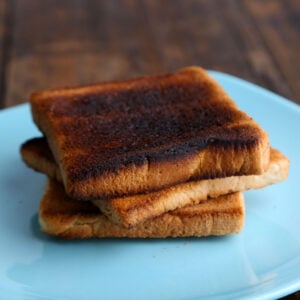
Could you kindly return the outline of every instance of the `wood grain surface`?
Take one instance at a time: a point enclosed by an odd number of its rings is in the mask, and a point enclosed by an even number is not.
[[[140,75],[171,71],[186,65],[200,65],[206,68],[230,73],[265,87],[294,101],[300,103],[300,65],[299,61],[300,45],[300,1],[296,0],[224,0],[152,1],[120,0],[103,1],[69,0],[65,1],[53,0],[0,0],[0,106],[7,107],[28,101],[30,92],[41,89],[132,77]]]
[[[184,66],[194,65],[229,73],[253,82],[282,95],[300,104],[300,0],[184,0],[111,0],[107,1],[91,0],[0,0],[0,109],[28,101],[31,92],[41,89],[128,78],[140,75],[171,71]],[[285,299],[300,299],[298,292]]]

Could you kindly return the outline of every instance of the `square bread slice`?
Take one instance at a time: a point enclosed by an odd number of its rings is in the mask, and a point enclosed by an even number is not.
[[[77,201],[72,199],[67,196],[62,185],[53,180],[49,180],[45,193],[41,201],[39,209],[39,219],[42,231],[48,234],[65,238],[114,238],[118,237],[135,238],[155,238],[178,237],[189,237],[193,236],[197,237],[213,235],[225,235],[241,232],[244,222],[245,211],[243,197],[242,193],[235,193],[217,198],[197,205],[179,209],[169,212],[128,229],[117,225],[113,223],[104,215],[100,212],[98,208],[88,201]]]
[[[288,174],[289,166],[289,160],[277,150],[271,148],[271,154],[269,167],[263,174],[257,175],[234,176],[214,179],[204,179],[196,181],[191,181],[166,188],[159,191],[147,193],[102,200],[94,200],[93,203],[113,222],[128,228],[171,210],[189,205],[194,205],[204,201],[211,197],[216,197],[233,192],[262,188],[269,185],[285,180]],[[53,178],[62,181],[61,175],[58,167],[48,146],[45,138],[35,138],[24,143],[21,148],[21,154],[24,161],[28,166]]]
[[[147,192],[157,190],[190,180],[207,179],[237,175],[262,174],[269,164],[269,140],[267,135],[254,120],[238,109],[236,105],[213,78],[204,70],[198,67],[189,67],[169,74],[145,77],[126,81],[103,83],[86,86],[42,91],[32,94],[30,102],[34,121],[46,136],[50,147],[59,166],[66,192],[73,198],[89,200],[104,197],[120,196]]]

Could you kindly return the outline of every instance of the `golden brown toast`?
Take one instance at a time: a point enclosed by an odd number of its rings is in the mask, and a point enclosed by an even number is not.
[[[179,209],[169,212],[128,229],[117,225],[113,223],[104,215],[100,212],[98,208],[88,201],[79,201],[73,200],[67,196],[62,185],[53,180],[49,180],[45,193],[41,201],[39,209],[39,218],[42,231],[48,234],[58,236],[65,238],[105,238],[109,237],[146,238],[156,238],[202,236],[231,234],[240,232],[243,226],[245,213],[243,197],[242,193],[235,193],[217,198],[197,205]]]
[[[254,120],[238,109],[236,105],[212,77],[200,67],[188,67],[174,73],[156,76],[151,76],[120,82],[111,82],[79,87],[43,91],[32,94],[30,102],[34,121],[46,136],[55,159],[59,166],[67,194],[74,198],[90,200],[102,197],[122,196],[158,190],[190,180],[208,179],[238,175],[260,174],[265,171],[269,163],[269,141],[267,135]]]
[[[131,196],[121,197],[103,200],[94,200],[94,204],[96,204],[107,217],[115,223],[128,227],[132,226],[171,210],[188,205],[194,205],[206,200],[210,197],[215,197],[229,193],[234,192],[261,188],[284,180],[288,176],[289,160],[277,150],[271,148],[270,166],[262,175],[253,175],[235,176],[204,180],[192,181],[176,185],[159,191]],[[45,138],[37,138],[28,141],[22,145],[21,150],[22,157],[28,166],[51,177],[61,181],[61,177],[58,166],[55,164],[54,159]]]

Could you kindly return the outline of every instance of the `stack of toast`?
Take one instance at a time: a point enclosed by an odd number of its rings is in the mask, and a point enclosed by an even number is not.
[[[188,67],[169,74],[144,77],[127,81],[103,83],[80,87],[50,90],[34,93],[30,101],[33,119],[44,136],[29,140],[21,146],[21,156],[28,166],[49,176],[48,183],[39,208],[39,218],[42,231],[49,234],[67,238],[113,237],[152,238],[221,235],[241,232],[244,223],[245,211],[242,191],[261,188],[284,180],[288,176],[289,160],[278,151],[270,147],[267,133],[251,118],[241,110],[206,71],[199,67]]]

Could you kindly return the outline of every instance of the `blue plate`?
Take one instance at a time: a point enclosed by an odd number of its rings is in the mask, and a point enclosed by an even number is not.
[[[243,109],[255,118],[269,133],[272,145],[280,150],[291,159],[290,175],[287,181],[258,191],[250,191],[246,193],[246,223],[242,234],[224,237],[154,240],[134,240],[118,239],[75,241],[61,241],[44,236],[40,233],[37,219],[38,204],[43,192],[45,177],[27,168],[21,161],[18,148],[22,142],[40,134],[32,122],[28,105],[23,105],[0,112],[0,157],[1,161],[0,176],[0,299],[7,299],[186,299],[221,299],[246,298],[267,299],[280,297],[300,289],[300,201],[299,197],[300,173],[300,107],[273,93],[234,77],[216,72],[211,73]]]

